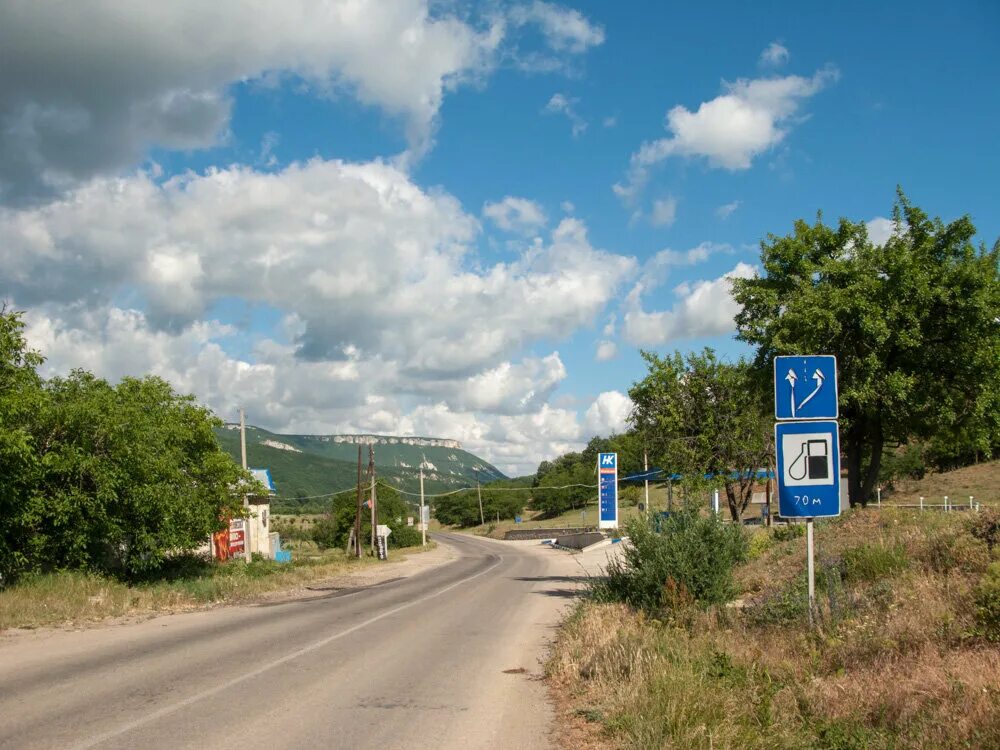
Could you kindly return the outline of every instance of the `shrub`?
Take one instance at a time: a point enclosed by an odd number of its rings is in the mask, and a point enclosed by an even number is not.
[[[987,640],[995,642],[1000,641],[1000,561],[991,563],[987,571],[974,591],[976,607],[976,633]]]
[[[751,536],[749,543],[748,557],[752,560],[757,558],[773,547],[774,543],[773,537],[767,533],[756,533]]]
[[[842,556],[843,577],[849,581],[874,581],[884,577],[892,575],[906,568],[908,564],[908,559],[904,547],[900,544],[887,545],[867,543],[844,550]]]
[[[327,515],[315,522],[311,530],[311,538],[317,545],[320,550],[339,547],[343,534],[337,519],[338,518]]]
[[[771,529],[771,535],[776,542],[780,542],[789,541],[794,539],[803,537],[805,534],[805,525],[798,523],[787,523],[783,525],[774,525]]]
[[[991,552],[1000,542],[1000,511],[990,508],[984,508],[974,515],[969,524],[969,531],[975,537],[986,543]]]
[[[415,527],[403,525],[398,527],[392,528],[392,533],[389,539],[390,546],[401,548],[419,546],[422,544],[422,533]]]
[[[672,611],[692,602],[704,607],[729,600],[736,593],[732,573],[734,566],[748,558],[748,541],[742,527],[721,523],[715,516],[701,517],[694,511],[684,511],[660,520],[659,534],[647,519],[632,519],[625,525],[629,540],[619,557],[609,562],[606,578],[595,580],[591,585],[591,594],[600,601],[620,601],[655,614]]]

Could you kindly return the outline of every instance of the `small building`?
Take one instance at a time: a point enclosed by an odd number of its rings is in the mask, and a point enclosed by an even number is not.
[[[249,495],[247,500],[250,517],[247,521],[250,554],[258,553],[269,559],[273,556],[270,547],[270,509],[271,499],[276,493],[276,489],[268,469],[264,468],[259,469],[251,468],[249,470],[253,477],[267,488],[267,493],[263,495]]]

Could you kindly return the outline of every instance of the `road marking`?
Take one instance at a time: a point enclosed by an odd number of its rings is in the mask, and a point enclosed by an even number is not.
[[[237,677],[188,697],[171,705],[159,709],[117,728],[92,737],[81,744],[71,746],[76,750],[87,750],[96,746],[221,692],[262,674],[350,634],[397,613],[441,595],[463,584],[489,573],[501,564],[504,559],[502,555],[497,555],[498,561],[485,570],[456,582],[433,593],[402,605],[313,643]]]

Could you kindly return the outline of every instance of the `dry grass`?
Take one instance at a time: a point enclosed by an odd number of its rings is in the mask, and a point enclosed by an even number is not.
[[[361,567],[377,564],[372,558],[348,559],[340,549],[299,557],[291,565],[258,560],[248,565],[240,561],[200,566],[189,574],[166,580],[130,586],[114,579],[74,572],[66,572],[37,576],[0,591],[0,629],[68,625],[97,621],[107,618],[191,609],[211,604],[244,602],[256,599],[267,593],[297,588],[310,582],[333,577]],[[406,549],[406,555],[419,553],[424,550],[418,547]],[[393,561],[400,559],[398,552]]]
[[[898,480],[894,491],[885,495],[884,500],[890,503],[918,503],[921,495],[929,503],[943,504],[943,498],[946,494],[952,503],[961,504],[968,504],[969,496],[974,496],[977,501],[985,505],[1000,505],[1000,460],[973,465],[949,472],[927,474],[922,480]]]
[[[548,666],[549,679],[561,706],[561,716],[574,718],[576,731],[589,726],[591,739],[626,748],[921,748],[1000,747],[1000,647],[975,639],[973,590],[991,560],[985,545],[968,535],[963,517],[882,510],[853,512],[841,520],[816,525],[819,566],[817,627],[810,630],[804,603],[804,538],[758,544],[756,558],[736,571],[744,593],[740,605],[686,613],[664,624],[620,605],[587,603],[564,625]],[[852,579],[844,560],[862,561],[864,576]]]

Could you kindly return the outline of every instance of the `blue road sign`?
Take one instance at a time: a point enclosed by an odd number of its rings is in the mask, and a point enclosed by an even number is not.
[[[780,420],[835,419],[839,418],[836,357],[829,355],[814,355],[810,356],[776,356],[774,363],[775,419]]]
[[[837,421],[820,421],[783,422],[775,425],[775,441],[777,456],[777,482],[780,517],[827,517],[840,515],[840,483],[839,430]]]
[[[599,528],[616,528],[618,524],[618,494],[617,453],[598,453],[599,504]]]

